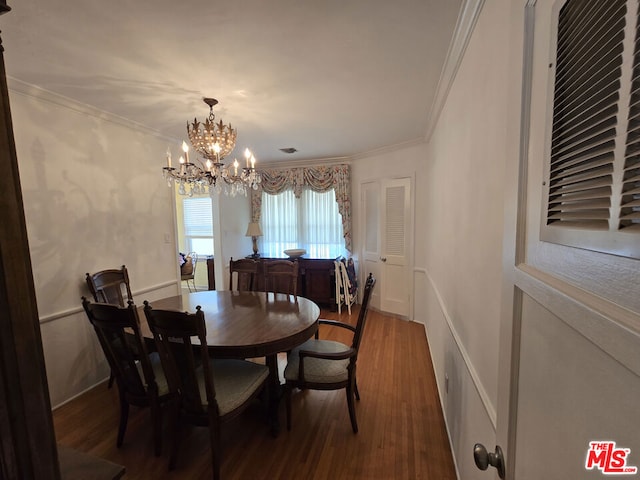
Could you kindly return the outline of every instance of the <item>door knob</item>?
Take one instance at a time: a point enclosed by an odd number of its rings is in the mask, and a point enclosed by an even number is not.
[[[477,442],[474,447],[474,460],[477,467],[481,470],[487,470],[488,466],[493,466],[498,470],[498,474],[501,479],[504,479],[505,475],[504,456],[500,446],[495,446],[495,452],[488,452],[485,446]]]
[[[380,257],[380,259],[382,262],[386,262],[387,260],[387,258],[385,257]]]

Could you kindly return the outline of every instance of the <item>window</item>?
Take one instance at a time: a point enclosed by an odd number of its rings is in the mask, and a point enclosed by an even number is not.
[[[276,195],[262,193],[262,210],[261,221],[263,234],[262,241],[262,255],[269,257],[282,257],[284,249],[299,248],[306,248],[308,257],[313,258],[333,258],[345,254],[342,221],[333,189],[323,193],[318,193],[305,187],[300,198],[296,199],[293,191],[288,190]]]
[[[188,252],[195,251],[200,256],[206,256],[213,255],[214,251],[213,234],[212,209],[211,197],[191,197],[183,199],[183,217],[184,225],[185,247]]]
[[[546,241],[640,258],[640,59],[637,28],[638,6],[635,0],[567,0],[559,11],[558,19],[555,62],[551,62],[554,88],[550,151],[547,169],[546,194],[546,215],[543,221],[541,236]]]

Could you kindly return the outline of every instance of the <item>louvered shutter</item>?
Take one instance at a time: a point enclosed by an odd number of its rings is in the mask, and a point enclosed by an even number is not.
[[[636,25],[632,80],[626,141],[624,170],[622,178],[622,192],[619,229],[632,230],[640,230],[640,27]]]
[[[404,256],[406,253],[405,248],[406,244],[405,233],[406,229],[405,224],[405,202],[406,188],[403,186],[394,186],[386,188],[385,221],[385,255],[391,255]]]
[[[614,156],[621,74],[626,7],[624,0],[574,1],[566,2],[559,14],[555,83],[547,216],[547,224],[585,228],[608,229],[609,223],[613,178]]]

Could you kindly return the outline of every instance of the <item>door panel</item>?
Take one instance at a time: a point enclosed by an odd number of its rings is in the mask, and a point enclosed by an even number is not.
[[[640,333],[624,326],[638,325],[639,313],[628,299],[638,298],[637,261],[540,241],[540,224],[543,213],[544,160],[550,147],[548,137],[553,88],[548,85],[555,56],[552,43],[556,15],[563,2],[554,0],[522,0],[513,6],[513,31],[520,31],[524,44],[514,44],[512,54],[513,69],[523,66],[516,83],[522,83],[522,91],[512,92],[509,115],[520,122],[512,122],[507,137],[520,139],[508,145],[510,158],[519,158],[519,162],[508,162],[505,179],[519,188],[507,191],[505,204],[518,206],[506,219],[505,238],[504,299],[500,341],[499,402],[497,412],[497,440],[507,455],[507,478],[521,480],[546,478],[571,479],[605,478],[599,469],[587,470],[585,466],[590,442],[615,442],[618,447],[628,449],[628,466],[640,466],[640,439],[636,433],[640,418],[636,400],[640,393],[639,360],[628,353],[640,350]]]
[[[412,278],[409,274],[409,265],[411,261],[412,215],[411,177],[362,183],[361,187],[363,210],[363,223],[362,227],[364,248],[363,255],[364,263],[361,281],[371,271],[378,281],[371,298],[371,307],[403,317],[410,318],[412,314]]]
[[[523,300],[517,426],[516,479],[535,479],[548,478],[577,479],[602,478],[602,471],[597,468],[587,472],[585,465],[589,442],[614,440],[619,447],[630,448],[627,466],[640,466],[640,438],[637,434],[637,427],[640,423],[640,412],[637,401],[640,396],[640,378],[529,296],[523,294]]]
[[[384,274],[384,280],[381,286],[381,310],[409,318],[411,300],[408,270],[411,227],[411,178],[405,178],[386,180],[383,184],[383,200],[382,219],[383,231],[381,236],[382,240],[382,258]]]
[[[362,230],[364,241],[363,259],[359,283],[363,286],[365,277],[371,272],[377,280],[379,285],[383,283],[380,273],[380,258],[381,254],[380,247],[380,183],[376,181],[364,183],[361,185],[363,220]],[[371,295],[370,302],[370,306],[375,309],[380,309],[380,288],[375,288]]]

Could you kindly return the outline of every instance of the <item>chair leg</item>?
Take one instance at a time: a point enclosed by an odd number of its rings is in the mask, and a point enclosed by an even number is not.
[[[155,456],[160,456],[162,448],[162,411],[157,401],[158,400],[152,400],[150,406],[150,410],[153,429],[154,445],[154,452]]]
[[[179,437],[180,431],[180,399],[176,398],[172,403],[172,415],[170,432],[171,432],[172,443],[169,462],[169,470],[173,470],[175,467],[177,462],[177,458],[180,441]]]
[[[210,429],[210,435],[212,466],[212,476],[213,480],[220,480],[221,455],[220,434],[220,427],[219,422],[210,420],[209,431]]]
[[[354,391],[356,400],[360,401],[360,397],[357,384],[357,381],[354,377]]]
[[[110,375],[108,383],[108,389],[111,389],[113,385],[115,378],[113,371],[110,371]]]
[[[122,447],[123,441],[127,426],[129,409],[129,405],[125,398],[124,394],[119,390],[120,404],[120,419],[117,437],[117,447]]]
[[[291,430],[291,407],[292,388],[290,385],[286,384],[284,394],[285,398],[286,414],[287,430]]]
[[[346,388],[347,401],[348,405],[349,414],[353,432],[358,434],[358,428],[357,424],[355,408],[354,403],[354,398],[353,400],[354,395],[353,388],[350,383]]]

